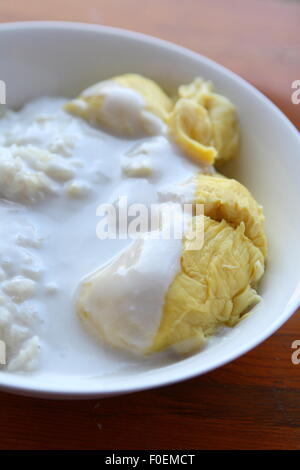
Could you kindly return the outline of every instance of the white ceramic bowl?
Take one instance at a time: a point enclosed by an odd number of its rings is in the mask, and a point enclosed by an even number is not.
[[[199,75],[212,80],[219,91],[230,98],[237,106],[242,132],[242,145],[241,158],[230,165],[226,173],[237,178],[247,186],[264,207],[267,222],[266,227],[270,245],[267,271],[261,286],[262,302],[254,308],[250,316],[224,335],[218,336],[214,342],[194,356],[172,364],[157,363],[153,369],[140,366],[102,377],[0,374],[0,388],[28,395],[71,398],[82,397],[105,396],[135,391],[168,384],[202,374],[222,365],[240,356],[263,341],[282,325],[293,314],[300,302],[300,224],[298,216],[298,208],[300,200],[300,141],[298,132],[278,108],[247,82],[221,66],[198,54],[161,40],[130,32],[107,27],[70,23],[49,22],[8,23],[0,25],[0,79],[7,83],[7,104],[16,107],[35,97],[48,94],[72,96],[96,81],[126,72],[137,72],[153,78],[171,93],[180,84],[188,81]]]

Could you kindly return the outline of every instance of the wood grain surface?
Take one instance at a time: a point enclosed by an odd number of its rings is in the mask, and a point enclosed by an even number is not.
[[[183,383],[150,391],[101,400],[79,401],[54,401],[26,398],[0,393],[0,449],[193,449],[300,449],[300,365],[293,365],[291,343],[300,338],[299,311],[272,337],[254,350],[232,363],[206,375]],[[291,103],[291,82],[300,78],[300,2],[277,0],[106,0],[42,0],[12,1],[0,0],[0,21],[42,20],[71,20],[111,25],[143,32],[164,38],[190,48],[218,61],[247,79],[275,102],[300,130],[300,106]]]

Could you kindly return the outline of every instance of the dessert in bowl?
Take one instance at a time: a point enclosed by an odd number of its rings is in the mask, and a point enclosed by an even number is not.
[[[277,108],[248,84],[225,69],[198,55],[156,39],[108,28],[71,24],[38,23],[5,25],[0,30],[1,46],[12,51],[9,57],[3,53],[3,78],[7,86],[7,104],[18,111],[5,113],[1,120],[1,185],[3,229],[3,311],[2,320],[9,359],[1,371],[2,386],[24,393],[71,396],[98,396],[125,392],[168,383],[208,371],[240,355],[267,337],[291,314],[298,304],[298,269],[288,261],[289,253],[294,249],[293,260],[297,257],[298,224],[292,217],[298,194],[296,180],[299,144],[297,132]],[[190,216],[189,227],[200,225],[205,228],[203,246],[190,250],[186,233],[182,240],[152,239],[150,230],[142,231],[137,240],[96,238],[97,206],[110,202],[115,207],[124,194],[130,203],[183,207],[183,203],[202,204],[203,216]],[[277,188],[279,184],[285,187],[281,198]],[[266,273],[258,286],[267,260]],[[266,238],[262,207],[266,216]]]

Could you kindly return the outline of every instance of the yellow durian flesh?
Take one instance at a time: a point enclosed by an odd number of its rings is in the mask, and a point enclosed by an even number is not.
[[[214,145],[217,150],[216,164],[220,165],[233,158],[237,155],[239,146],[239,128],[236,116],[235,108],[228,98],[215,93],[209,93],[204,99],[204,106],[208,111],[213,127],[213,139]]]
[[[93,124],[109,127],[114,131],[119,131],[123,134],[131,135],[134,133],[132,128],[128,124],[128,108],[121,109],[118,118],[123,116],[123,123],[120,125],[110,122],[103,111],[105,98],[105,88],[108,84],[130,90],[138,95],[144,103],[144,109],[164,121],[167,117],[173,105],[171,100],[155,82],[138,74],[125,74],[103,81],[101,81],[83,91],[77,98],[66,103],[64,109],[70,113],[79,116],[84,119]]]
[[[169,122],[170,131],[181,148],[187,153],[200,161],[207,162],[206,156],[210,148],[214,148],[215,152],[211,163],[221,164],[237,155],[239,144],[239,129],[235,107],[228,98],[214,92],[212,83],[204,80],[200,78],[196,78],[192,83],[180,86],[178,92],[179,97],[172,112]],[[205,126],[208,130],[207,120],[210,122],[211,129],[210,133],[193,133],[189,135],[190,141],[188,146],[184,139],[176,138],[174,131],[174,122],[178,121],[176,114],[186,117],[192,108],[191,101],[194,102],[194,110],[198,108],[198,113],[193,112],[195,118],[206,120]],[[181,118],[181,122],[185,129],[184,120],[185,118]],[[202,113],[199,112],[202,108]]]
[[[181,269],[170,286],[166,295],[161,324],[150,352],[158,351],[170,346],[183,344],[184,349],[189,352],[202,346],[206,338],[211,335],[222,325],[229,326],[235,325],[247,309],[260,299],[254,288],[264,272],[264,259],[261,252],[245,235],[245,227],[243,222],[235,228],[224,220],[219,222],[205,216],[204,221],[204,243],[202,248],[196,251],[186,249],[188,241],[184,241],[183,251],[181,261]],[[197,217],[193,217],[193,224],[200,223]]]
[[[262,208],[253,197],[247,188],[235,180],[216,175],[212,176],[199,173],[193,178],[196,192],[194,202],[200,204],[204,204],[204,214],[218,221],[225,220],[234,226],[238,226],[242,221],[245,225],[245,234],[261,251],[265,258],[267,251],[267,241],[264,226],[265,219]]]
[[[189,354],[201,348],[208,337],[212,335],[222,326],[234,326],[246,311],[260,299],[255,289],[264,271],[264,259],[267,249],[266,237],[264,231],[264,217],[261,208],[246,188],[237,181],[220,176],[210,176],[199,173],[194,178],[194,185],[196,189],[194,202],[204,205],[205,217],[197,216],[192,218],[192,227],[199,229],[204,220],[204,243],[201,249],[193,249],[190,239],[184,238],[179,271],[167,289],[159,327],[151,346],[142,353],[149,354],[171,347],[180,353]],[[109,335],[104,338],[106,342],[112,343]],[[99,331],[102,324],[98,324]]]
[[[173,110],[170,115],[168,121],[169,130],[170,134],[183,151],[185,153],[200,163],[211,165],[214,163],[217,153],[216,149],[212,145],[213,129],[208,113],[205,108],[193,100],[189,99],[181,99],[176,102]]]

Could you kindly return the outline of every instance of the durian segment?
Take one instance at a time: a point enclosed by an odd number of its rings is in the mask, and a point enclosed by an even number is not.
[[[194,202],[200,204],[204,204],[204,214],[219,222],[223,219],[234,226],[238,226],[242,221],[245,225],[245,234],[261,251],[265,257],[267,253],[267,241],[264,226],[265,219],[262,208],[256,201],[246,187],[234,179],[230,179],[217,175],[212,176],[199,173],[192,179],[195,189],[195,197]]]
[[[115,133],[131,136],[143,134],[153,134],[160,133],[163,128],[163,121],[165,121],[173,105],[172,101],[154,81],[137,74],[126,74],[120,76],[114,77],[108,80],[101,81],[83,91],[77,98],[66,103],[65,110],[82,118],[95,125],[103,126]]]
[[[174,108],[169,121],[170,130],[178,144],[186,153],[201,161],[207,162],[207,155],[213,155],[211,148],[214,148],[215,152],[212,158],[217,165],[221,164],[231,159],[237,154],[239,146],[239,127],[237,119],[235,107],[228,98],[214,92],[212,83],[204,80],[200,78],[196,78],[192,83],[180,86],[178,92],[179,98]],[[173,128],[178,127],[178,122],[183,128],[183,133],[190,129],[190,133],[187,134],[191,142],[187,145],[186,139],[177,138]],[[202,126],[205,132],[195,132],[195,128],[201,129],[201,121],[192,127],[186,123],[187,117],[191,111],[194,117],[203,122]],[[194,102],[194,107],[190,103]],[[176,127],[173,123],[177,123]]]
[[[214,164],[215,159],[217,155],[217,151],[213,145],[213,127],[206,109],[195,101],[191,99],[179,99],[176,103],[172,112],[169,117],[168,124],[170,134],[175,141],[183,151],[185,153],[197,161],[210,165]]]
[[[202,248],[196,251],[187,249],[189,243],[185,240],[181,261],[181,270],[170,286],[166,295],[161,324],[150,352],[158,351],[174,345],[180,351],[187,353],[200,348],[207,337],[211,335],[222,325],[233,326],[238,322],[244,312],[260,299],[255,290],[256,285],[264,271],[264,261],[262,253],[245,235],[245,226],[243,222],[235,228],[224,220],[217,221],[205,216],[204,221],[204,243]],[[202,223],[199,217],[193,217],[193,224]]]

